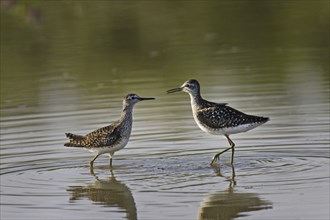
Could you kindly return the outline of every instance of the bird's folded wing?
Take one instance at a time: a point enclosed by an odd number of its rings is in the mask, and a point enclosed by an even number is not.
[[[97,147],[101,147],[113,145],[120,137],[120,136],[115,126],[111,125],[104,127],[96,130],[90,133],[85,136],[85,143],[87,148],[89,147],[93,147],[93,148]]]
[[[247,116],[247,115],[239,111],[228,106],[222,105],[218,105],[220,106],[214,107],[204,108],[197,111],[197,117],[200,122],[205,125],[211,128],[223,128],[236,126],[242,124],[243,124],[246,119],[242,119]]]

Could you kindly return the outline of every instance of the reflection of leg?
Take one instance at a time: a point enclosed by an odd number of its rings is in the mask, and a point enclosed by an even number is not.
[[[231,147],[232,151],[231,160],[231,164],[233,164],[234,156],[235,147],[234,149],[235,145],[234,142],[230,139],[228,135],[225,135],[225,136],[227,139]]]
[[[222,172],[221,174],[220,166],[219,165],[215,163],[211,163],[210,165],[211,165],[214,171],[217,176],[223,177]]]
[[[232,173],[232,179],[235,179],[236,174],[235,171],[234,165],[231,165]]]
[[[100,181],[98,177],[94,172],[94,169],[92,165],[90,168],[90,174],[94,176],[97,181]]]
[[[91,167],[90,165],[90,174],[94,176],[95,176],[94,170],[92,165]]]
[[[236,184],[235,175],[236,177],[235,170],[233,163],[231,166],[232,170],[232,174],[230,182],[230,188],[234,187]]]
[[[211,166],[216,160],[218,160],[221,154],[231,149],[231,147],[228,148],[224,150],[219,153],[215,154],[211,162]]]
[[[93,167],[93,164],[96,159],[100,154],[97,154],[90,162],[90,167]]]

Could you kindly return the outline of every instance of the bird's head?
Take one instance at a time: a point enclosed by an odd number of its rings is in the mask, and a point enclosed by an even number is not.
[[[125,96],[123,102],[124,102],[124,106],[134,105],[135,103],[145,100],[153,100],[156,98],[144,98],[132,93],[133,94],[129,94]]]
[[[172,93],[182,91],[192,95],[199,95],[200,93],[200,86],[198,81],[194,79],[189,79],[191,80],[186,81],[181,87],[168,90],[167,93]]]

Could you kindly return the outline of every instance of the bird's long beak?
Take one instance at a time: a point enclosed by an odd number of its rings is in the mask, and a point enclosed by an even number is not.
[[[154,100],[156,98],[144,98],[140,97],[139,99],[140,101],[147,100]]]
[[[182,91],[182,88],[175,88],[173,89],[167,90],[167,94],[173,93],[176,92]]]

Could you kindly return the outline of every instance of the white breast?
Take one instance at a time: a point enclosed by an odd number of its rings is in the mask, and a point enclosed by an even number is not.
[[[114,145],[110,146],[107,146],[95,148],[92,148],[86,149],[91,152],[96,152],[98,154],[103,154],[108,153],[112,154],[117,151],[123,148],[127,145],[129,139],[123,138],[125,139],[121,139],[123,140],[119,142]]]

